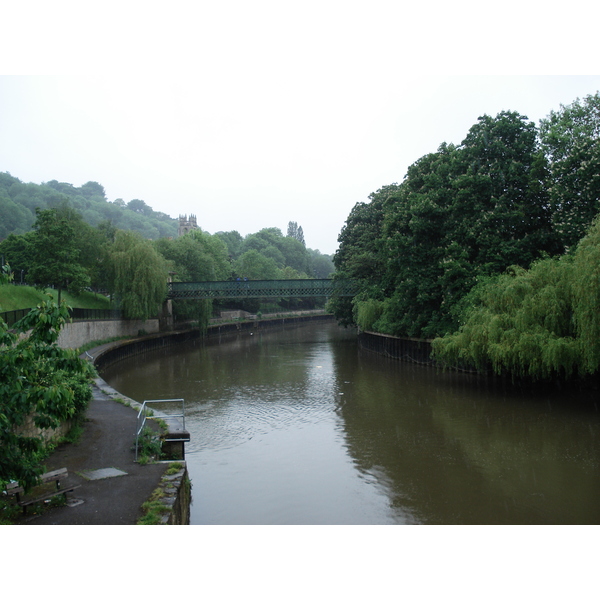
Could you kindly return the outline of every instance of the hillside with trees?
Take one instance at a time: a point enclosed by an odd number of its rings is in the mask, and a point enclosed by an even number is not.
[[[519,290],[537,278],[566,266],[582,251],[578,244],[587,233],[585,248],[595,247],[597,236],[591,228],[600,208],[600,94],[594,94],[552,113],[538,126],[516,112],[503,111],[495,117],[481,116],[459,145],[441,144],[438,151],[424,156],[410,166],[402,183],[387,185],[371,195],[368,203],[358,203],[352,210],[339,237],[340,246],[334,258],[338,277],[356,278],[360,283],[360,293],[352,301],[340,299],[335,305],[335,314],[345,323],[356,323],[363,329],[398,336],[430,339],[453,334],[475,319],[484,330],[483,312],[498,315],[499,307],[491,301],[500,296],[513,306],[525,300]],[[514,356],[494,362],[500,347],[486,349],[486,360],[501,372],[545,376],[574,373],[571,362],[593,364],[567,351],[567,342],[575,331],[593,330],[592,321],[585,325],[571,304],[555,304],[543,304],[558,322],[565,318],[571,325],[547,330],[559,337],[566,335],[565,344],[546,345],[548,333],[537,339],[556,358],[539,368],[529,365],[517,343]],[[474,363],[483,368],[483,341],[466,343],[465,328],[461,341],[436,345],[438,356]],[[588,287],[586,292],[576,301],[588,304],[597,292]],[[566,285],[562,279],[551,292],[560,296]],[[571,267],[581,275],[583,263],[575,261]],[[506,324],[511,333],[502,338],[502,349],[515,328]],[[509,287],[517,295],[511,298],[504,293]],[[495,328],[503,320],[492,318]]]
[[[36,219],[36,209],[42,210],[55,208],[66,204],[80,214],[83,221],[94,227],[103,222],[109,222],[118,229],[135,231],[146,238],[155,239],[177,235],[178,222],[162,212],[156,212],[142,200],[134,199],[128,202],[118,199],[113,202],[108,202],[103,186],[96,182],[88,182],[77,188],[69,183],[62,183],[55,180],[43,184],[25,183],[7,173],[0,173],[0,241],[12,234],[22,234],[30,231]]]
[[[73,226],[69,233],[77,238],[83,260],[87,260],[86,268],[92,269],[92,264],[96,261],[95,248],[102,238],[113,236],[116,230],[132,231],[149,240],[164,240],[178,238],[178,221],[163,213],[155,211],[142,200],[134,199],[128,202],[118,199],[113,202],[108,202],[103,186],[96,182],[88,182],[79,187],[54,180],[43,184],[25,183],[7,173],[0,173],[0,242],[15,272],[28,272],[30,264],[24,258],[24,246],[36,225],[39,212],[54,209],[63,214],[70,211],[69,220]],[[244,237],[236,231],[218,232],[218,236],[225,244],[230,262],[241,260],[226,276],[218,268],[213,274],[215,279],[232,276],[236,270],[247,271],[242,275],[253,279],[268,278],[329,277],[334,271],[332,257],[306,247],[302,227],[290,220],[286,237],[278,228],[267,228]],[[208,273],[197,273],[187,268],[178,270],[180,276],[205,279]],[[170,251],[169,244],[163,241],[157,245],[173,260],[174,253],[181,255],[182,250]],[[258,259],[251,254],[242,258],[242,254],[254,249],[261,255]],[[98,278],[91,272],[91,286],[99,286]],[[205,237],[211,234],[202,232]]]
[[[76,190],[66,184],[56,184],[63,192],[56,191],[50,184],[39,186],[28,184],[27,188],[35,218],[23,234],[12,230],[0,244],[1,261],[10,265],[16,283],[28,284],[42,290],[50,287],[57,290],[59,303],[63,289],[74,295],[88,288],[108,293],[127,318],[145,318],[157,315],[166,296],[166,284],[170,275],[175,281],[203,281],[241,278],[256,279],[292,279],[314,277],[329,277],[334,269],[331,257],[305,247],[301,228],[290,222],[290,235],[284,236],[278,228],[269,228],[243,237],[236,231],[211,235],[201,229],[195,229],[180,237],[173,235],[161,235],[153,240],[146,225],[154,220],[160,225],[160,217],[141,201],[132,201],[119,211],[144,216],[142,220],[125,221],[132,227],[124,229],[116,226],[112,220],[102,220],[95,225],[84,219],[91,213],[78,210],[81,190],[98,195],[97,206],[106,205],[103,188],[90,182],[69,195],[63,191]],[[175,313],[178,318],[205,322],[212,314],[213,304],[209,302],[176,301]],[[256,302],[246,302],[237,307],[255,311],[260,308]],[[10,184],[13,192],[19,187],[11,177],[4,175],[2,181]],[[35,206],[42,195],[46,204]],[[25,193],[14,197],[24,201]]]

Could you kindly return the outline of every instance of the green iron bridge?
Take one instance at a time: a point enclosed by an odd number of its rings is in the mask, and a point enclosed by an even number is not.
[[[357,291],[356,281],[352,280],[308,279],[304,280],[251,280],[192,282],[169,282],[167,299],[214,299],[237,298],[328,297],[354,296]]]

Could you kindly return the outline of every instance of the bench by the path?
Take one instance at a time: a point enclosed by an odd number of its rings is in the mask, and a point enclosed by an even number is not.
[[[61,488],[60,481],[68,477],[68,471],[65,467],[45,473],[41,476],[39,484],[32,489],[31,495],[24,496],[25,490],[16,482],[9,483],[6,487],[6,491],[9,496],[14,496],[18,505],[23,508],[23,514],[26,514],[27,508],[32,504],[48,500],[55,496],[64,495],[65,501],[67,498],[67,493],[71,492],[80,487],[79,485],[73,485],[65,488]],[[55,481],[55,486],[48,492],[49,484]]]

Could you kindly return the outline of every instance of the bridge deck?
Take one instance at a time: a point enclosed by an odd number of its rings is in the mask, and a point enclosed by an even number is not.
[[[305,280],[251,280],[196,282],[169,282],[168,287],[168,299],[211,299],[234,298],[260,298],[353,296],[356,292],[355,282],[351,280],[307,279]]]

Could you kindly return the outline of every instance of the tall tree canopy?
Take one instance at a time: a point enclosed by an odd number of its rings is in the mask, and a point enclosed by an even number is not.
[[[303,230],[301,226],[298,226],[297,222],[293,221],[288,222],[287,237],[292,238],[298,240],[304,246],[306,246]]]
[[[206,281],[225,280],[230,278],[232,271],[227,245],[219,235],[211,235],[199,229],[195,229],[176,239],[161,238],[155,242],[155,246],[158,251],[168,262],[175,281]],[[207,325],[212,313],[212,300],[174,300],[173,305],[173,312],[177,319],[194,320],[202,326]]]
[[[231,274],[231,266],[229,261],[227,245],[219,236],[206,233],[200,229],[196,229],[176,239],[161,238],[155,242],[155,247],[165,259],[172,262],[176,280],[181,281],[212,281],[228,279]]]
[[[566,106],[561,106],[560,111],[552,111],[548,117],[540,122],[540,136],[541,146],[548,161],[548,183],[553,223],[565,247],[573,248],[589,227],[600,210],[600,92]]]
[[[80,250],[77,246],[76,237],[77,233],[69,209],[51,209],[43,211],[36,211],[37,217],[34,227],[34,234],[30,239],[30,263],[27,277],[29,282],[43,289],[54,286],[58,289],[58,301],[60,305],[62,289],[68,289],[74,293],[79,293],[90,284],[90,278],[86,270],[80,263]]]
[[[273,258],[266,256],[255,249],[250,249],[240,256],[234,263],[234,270],[241,278],[245,278],[253,280],[267,280],[279,278],[279,270],[275,261]]]
[[[354,300],[351,318],[361,326],[388,334],[431,338],[457,329],[469,292],[480,278],[501,273],[512,265],[526,268],[541,256],[561,254],[568,240],[558,226],[556,203],[552,201],[556,157],[542,150],[536,126],[518,113],[504,111],[493,117],[487,115],[480,117],[459,146],[442,144],[437,152],[424,156],[411,166],[401,184],[389,186],[372,195],[370,204],[356,204],[339,236],[340,247],[335,257],[338,274],[359,279],[361,290]],[[348,302],[338,301],[334,307],[337,317],[350,321]],[[595,144],[589,141],[586,152],[587,161],[595,160]],[[590,212],[580,222],[589,222],[589,215],[598,212],[589,201]],[[587,106],[587,123],[594,112]],[[577,189],[571,186],[568,193],[578,196]],[[573,159],[574,149],[566,153]]]

